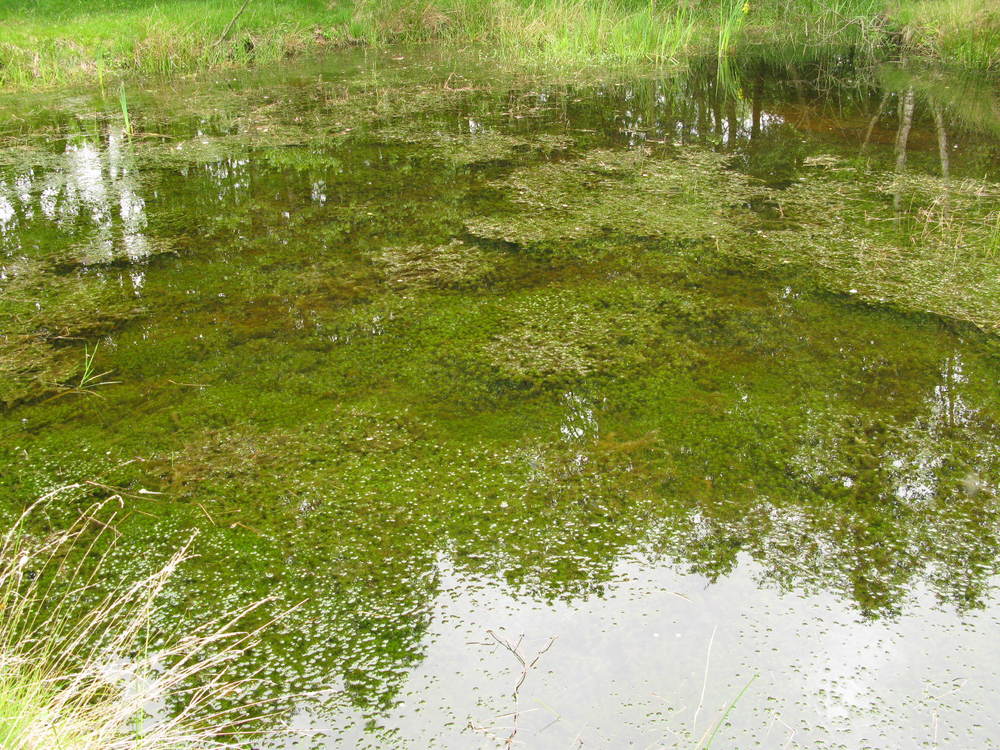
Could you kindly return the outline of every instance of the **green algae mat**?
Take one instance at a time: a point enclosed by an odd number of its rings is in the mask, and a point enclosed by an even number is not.
[[[405,53],[380,57],[358,53],[295,68],[126,91],[132,132],[125,132],[117,89],[0,100],[0,513],[7,519],[56,486],[92,481],[46,509],[49,524],[66,524],[95,497],[120,496],[113,574],[137,577],[198,529],[197,553],[171,585],[169,631],[267,595],[300,607],[272,627],[241,669],[267,677],[262,697],[303,694],[276,704],[297,733],[273,746],[307,748],[502,747],[513,732],[524,747],[990,747],[1000,742],[992,709],[1000,682],[998,578],[1000,543],[1000,102],[996,81],[953,78],[936,71],[777,68],[748,60],[721,78],[713,62],[679,74],[581,80],[493,76]],[[518,688],[522,665],[501,640],[535,665]]]

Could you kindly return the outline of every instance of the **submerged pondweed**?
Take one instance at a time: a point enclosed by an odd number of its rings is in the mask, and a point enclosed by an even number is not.
[[[589,281],[578,287],[536,291],[510,296],[506,303],[503,330],[497,330],[482,346],[483,356],[501,378],[526,387],[563,386],[593,376],[625,376],[634,368],[642,369],[653,362],[662,367],[695,365],[703,355],[683,330],[688,314],[697,308],[697,302],[671,291],[659,291],[648,285]]]
[[[527,250],[556,255],[590,254],[592,248],[600,250],[602,237],[610,235],[625,239],[653,239],[682,248],[706,243],[710,245],[739,231],[729,212],[743,206],[752,190],[744,177],[725,169],[725,156],[707,149],[689,148],[672,158],[666,154],[641,148],[624,151],[589,150],[581,160],[568,160],[522,168],[496,185],[510,190],[519,212],[499,217],[478,217],[466,221],[466,228],[472,235],[520,246]],[[617,252],[613,247],[603,246],[611,255]]]
[[[25,263],[3,282],[0,312],[0,401],[8,406],[61,392],[78,384],[88,361],[85,342],[94,341],[140,313],[142,307],[132,296],[122,294],[98,280],[81,275],[57,274],[36,270],[33,264]]]
[[[872,302],[890,302],[904,309],[936,313],[971,322],[991,332],[1000,329],[999,289],[1000,269],[991,250],[995,219],[1000,211],[1000,184],[981,180],[953,180],[906,174],[891,176],[858,168],[842,158],[815,156],[802,164],[805,175],[790,186],[773,188],[737,172],[724,154],[689,146],[678,159],[668,153],[590,152],[584,159],[524,168],[496,185],[510,188],[519,211],[468,220],[465,227],[473,236],[510,243],[530,252],[591,259],[622,252],[616,242],[639,241],[652,248],[699,257],[701,263],[727,264],[735,260],[770,269],[793,265],[795,270],[835,292],[850,292]],[[905,199],[906,212],[892,208]]]
[[[448,289],[474,288],[487,282],[496,276],[498,260],[491,257],[476,247],[467,245],[460,240],[454,240],[448,244],[435,247],[416,245],[403,248],[385,248],[373,258],[373,262],[382,272],[388,285],[398,289],[429,287]]]

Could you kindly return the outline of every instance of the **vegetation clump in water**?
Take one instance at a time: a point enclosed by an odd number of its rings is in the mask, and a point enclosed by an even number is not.
[[[475,236],[517,245],[529,251],[562,257],[585,253],[606,235],[637,239],[655,239],[682,249],[704,243],[712,243],[737,231],[730,216],[751,193],[747,180],[724,168],[725,157],[707,150],[687,149],[672,159],[637,149],[629,151],[588,151],[582,158],[523,168],[496,184],[509,191],[519,211],[511,216],[474,218],[466,221],[466,229]]]
[[[935,313],[973,323],[990,332],[1000,331],[1000,263],[997,223],[1000,218],[1000,185],[980,180],[954,180],[906,174],[886,178],[867,173],[845,179],[845,172],[821,171],[772,196],[783,218],[761,233],[767,241],[748,251],[757,263],[793,265],[836,291],[849,292],[876,303],[889,302],[904,309]]]
[[[734,171],[725,155],[688,147],[680,158],[631,152],[589,152],[584,158],[522,168],[496,185],[510,191],[516,212],[466,220],[466,231],[477,237],[509,243],[529,252],[558,257],[590,257],[619,254],[621,241],[646,242],[710,263],[748,262],[758,267],[796,271],[837,292],[856,294],[874,302],[891,301],[902,308],[951,316],[992,331],[1000,328],[998,231],[1000,191],[995,183],[979,180],[951,180],[905,174],[887,178],[861,171],[841,160],[813,156],[803,162],[801,177],[787,187],[772,187]],[[771,206],[774,216],[761,212],[756,206]]]
[[[430,147],[434,155],[458,166],[484,165],[495,162],[508,162],[536,155],[552,156],[567,151],[573,143],[569,137],[556,134],[538,134],[531,137],[518,136],[485,129],[473,120],[470,124],[470,132],[459,134],[429,130],[426,123],[414,122],[398,122],[378,129],[372,135],[388,142],[397,142]]]
[[[94,340],[137,316],[141,308],[137,303],[95,278],[81,275],[55,275],[37,272],[30,266],[7,270],[11,277],[2,283],[0,301],[0,401],[8,406],[73,388],[87,363],[83,343]]]
[[[679,315],[691,302],[668,291],[659,292],[649,287],[623,284],[600,285],[590,282],[583,288],[577,287],[531,292],[510,299],[505,310],[505,331],[496,334],[481,346],[486,360],[502,378],[532,387],[565,385],[595,375],[624,377],[631,369],[654,361],[661,365],[669,362],[691,367],[698,361],[699,353],[685,337],[677,332]]]
[[[497,262],[479,248],[456,239],[447,244],[434,247],[416,245],[400,248],[386,248],[373,257],[373,261],[383,274],[386,282],[390,287],[398,289],[417,289],[427,287],[446,289],[476,288],[495,278],[497,271]]]

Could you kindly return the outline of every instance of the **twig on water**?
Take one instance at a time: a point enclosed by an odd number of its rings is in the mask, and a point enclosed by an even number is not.
[[[202,503],[198,502],[196,503],[208,519],[212,523],[213,527],[217,525],[214,520],[214,519]]]
[[[519,705],[519,693],[530,671],[536,666],[540,659],[552,646],[556,640],[556,636],[550,637],[545,646],[538,651],[530,659],[522,653],[521,648],[524,638],[523,633],[518,639],[516,643],[512,643],[489,628],[486,632],[494,641],[512,654],[521,666],[521,672],[512,692],[513,704],[513,712],[495,718],[511,718],[512,722],[510,733],[503,739],[492,732],[489,727],[477,726],[470,720],[468,728],[485,735],[509,748],[513,746],[520,727],[518,723],[521,712]]]
[[[259,536],[264,536],[261,532],[256,529],[238,521],[231,523],[229,528],[234,528],[239,527],[247,530]]]

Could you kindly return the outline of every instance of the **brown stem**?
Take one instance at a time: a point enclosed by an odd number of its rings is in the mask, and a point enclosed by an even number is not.
[[[222,43],[226,38],[237,21],[244,12],[249,4],[251,0],[244,0],[240,8],[227,25],[221,35],[212,46],[215,47]]]

